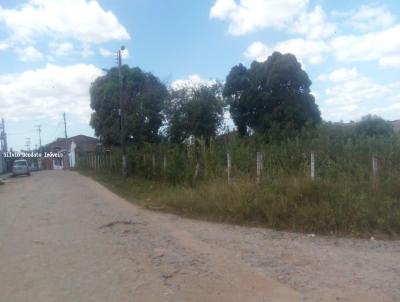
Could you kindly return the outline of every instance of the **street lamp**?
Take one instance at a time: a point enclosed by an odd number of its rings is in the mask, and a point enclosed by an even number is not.
[[[121,151],[122,169],[122,173],[123,177],[127,177],[127,160],[126,156],[125,135],[124,115],[123,96],[123,83],[121,70],[122,60],[122,51],[126,50],[125,49],[125,46],[121,46],[120,50],[117,51],[118,67],[120,92],[119,90],[120,104],[119,116],[120,118],[120,137]]]

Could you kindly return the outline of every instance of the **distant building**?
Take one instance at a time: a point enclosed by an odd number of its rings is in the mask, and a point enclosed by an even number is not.
[[[0,174],[7,172],[7,164],[6,160],[1,152],[0,153]]]
[[[355,126],[357,123],[353,121],[349,122],[334,122],[333,124],[337,126],[344,127],[348,127]],[[393,129],[396,133],[399,132],[400,132],[400,120],[395,120],[393,121],[386,121],[388,122],[392,125]]]
[[[76,159],[79,155],[79,153],[86,152],[94,152],[99,144],[99,140],[95,138],[84,135],[78,135],[68,138],[69,139],[60,138],[44,146],[43,151],[46,152],[58,153],[62,153],[65,155],[61,158],[43,158],[41,165],[43,169],[47,169],[51,170],[56,169],[63,169],[73,167],[75,167]]]
[[[400,130],[400,120],[394,120],[396,121],[391,121],[391,123],[395,132],[399,132]]]

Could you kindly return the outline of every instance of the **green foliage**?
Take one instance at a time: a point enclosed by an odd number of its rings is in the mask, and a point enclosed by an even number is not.
[[[211,139],[207,145],[204,139],[192,145],[178,144],[149,144],[128,147],[129,177],[125,180],[118,180],[128,198],[136,199],[141,198],[144,205],[155,204],[168,210],[186,215],[203,217],[210,219],[240,223],[260,224],[276,228],[324,233],[349,233],[360,235],[382,233],[392,235],[400,235],[400,188],[398,184],[400,177],[400,135],[394,135],[387,137],[353,137],[347,133],[348,129],[341,126],[324,125],[315,136],[304,135],[294,138],[268,143],[255,137],[232,137],[228,143],[219,143]],[[117,149],[110,152],[115,160],[111,167],[105,165],[99,174],[118,179],[120,174],[119,156]],[[260,186],[256,186],[256,152],[262,152],[264,159]],[[229,151],[232,159],[232,186],[227,185],[226,155]],[[316,153],[316,178],[313,182],[310,177],[310,150]],[[371,162],[372,156],[377,156],[379,165],[378,178],[373,182]],[[85,161],[81,158],[79,162],[80,168],[85,168]]]
[[[176,143],[181,143],[191,136],[198,138],[204,137],[207,140],[215,136],[223,118],[223,103],[220,97],[221,93],[221,85],[216,84],[210,87],[205,86],[190,88],[185,88],[172,91],[166,110],[168,121],[168,137],[171,142]]]
[[[122,86],[124,104],[126,135],[126,139],[135,143],[154,142],[160,141],[158,132],[162,124],[163,119],[162,112],[168,92],[164,84],[161,83],[159,79],[150,73],[146,73],[138,68],[130,68],[124,65],[121,72],[123,77]],[[95,111],[92,115],[90,124],[95,130],[95,134],[101,138],[105,145],[118,145],[120,134],[119,115],[119,104],[120,88],[119,77],[117,68],[111,68],[105,75],[98,78],[92,85],[90,90],[91,102],[91,108]]]
[[[380,233],[400,235],[400,136],[394,133],[391,124],[376,116],[367,116],[357,123],[321,123],[320,113],[310,92],[311,81],[294,56],[275,52],[263,63],[253,62],[249,69],[241,65],[235,66],[228,75],[224,89],[219,85],[182,89],[168,92],[165,86],[152,74],[126,66],[122,68],[128,145],[127,150],[129,177],[122,179],[119,147],[105,152],[82,154],[78,160],[79,167],[84,170],[95,169],[102,172],[94,176],[129,198],[140,201],[145,206],[157,204],[167,210],[187,215],[240,223],[255,223],[278,228],[307,231],[363,234]],[[91,106],[95,112],[90,123],[105,144],[119,145],[119,85],[118,70],[114,68],[94,82],[91,88]],[[222,121],[224,104],[222,96],[229,102],[231,115],[237,127],[238,136],[231,133],[218,137],[217,133]],[[260,186],[256,184],[256,152],[261,152],[264,159]],[[316,155],[316,179],[310,179],[310,151]],[[163,118],[167,118],[166,131],[168,139],[160,143],[159,131]],[[226,158],[228,152],[232,160],[231,185],[227,184]],[[372,156],[378,159],[379,166],[378,177],[373,179],[371,165]]]
[[[101,173],[88,173],[107,186],[129,200],[148,208],[171,212],[191,217],[198,217],[211,220],[242,224],[258,225],[287,230],[331,234],[351,234],[355,236],[376,236],[382,235],[396,236],[400,235],[400,212],[399,191],[394,183],[385,185],[373,190],[368,183],[361,183],[345,179],[333,183],[319,179],[312,181],[306,178],[285,176],[264,180],[259,187],[252,181],[248,179],[240,179],[229,185],[221,178],[199,183],[195,186],[178,185],[172,186],[165,182],[150,180],[137,177],[123,178],[118,174],[105,171]],[[390,195],[386,193],[389,188]]]
[[[361,121],[356,124],[355,131],[356,135],[361,136],[377,137],[378,136],[389,136],[393,134],[393,128],[391,124],[383,119],[377,116],[369,115],[362,117]]]
[[[297,134],[305,128],[313,128],[321,121],[320,114],[314,98],[310,93],[311,82],[306,72],[302,69],[295,56],[288,54],[283,55],[275,51],[264,63],[252,62],[249,70],[241,64],[232,68],[227,78],[223,94],[229,101],[231,115],[240,135],[246,135],[249,128],[258,133],[284,136]]]

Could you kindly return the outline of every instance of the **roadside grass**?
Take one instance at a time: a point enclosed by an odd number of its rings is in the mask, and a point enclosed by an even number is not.
[[[260,185],[256,185],[253,179],[243,177],[235,179],[232,185],[228,185],[225,179],[219,178],[208,181],[198,181],[195,185],[183,184],[176,185],[160,180],[151,180],[140,177],[129,177],[125,179],[118,174],[109,171],[101,170],[96,171],[83,169],[78,169],[81,174],[91,177],[111,190],[126,199],[149,209],[173,213],[188,217],[237,224],[254,225],[299,232],[342,235],[348,235],[358,237],[397,238],[400,234],[400,189],[395,181],[388,181],[380,183],[372,187],[369,181],[356,181],[344,178],[334,182],[317,179],[313,181],[308,178],[292,176],[285,176],[265,179]]]

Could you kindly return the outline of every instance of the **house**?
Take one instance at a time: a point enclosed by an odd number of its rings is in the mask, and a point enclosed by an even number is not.
[[[63,169],[73,167],[75,167],[77,155],[79,157],[79,153],[86,152],[91,152],[95,151],[99,144],[99,140],[95,138],[84,135],[78,135],[66,139],[62,138],[59,138],[52,142],[44,146],[43,152],[48,153],[47,155],[56,155],[60,153],[61,157],[57,157],[45,156],[42,160],[41,165],[43,169],[47,169],[51,170],[56,169]]]

